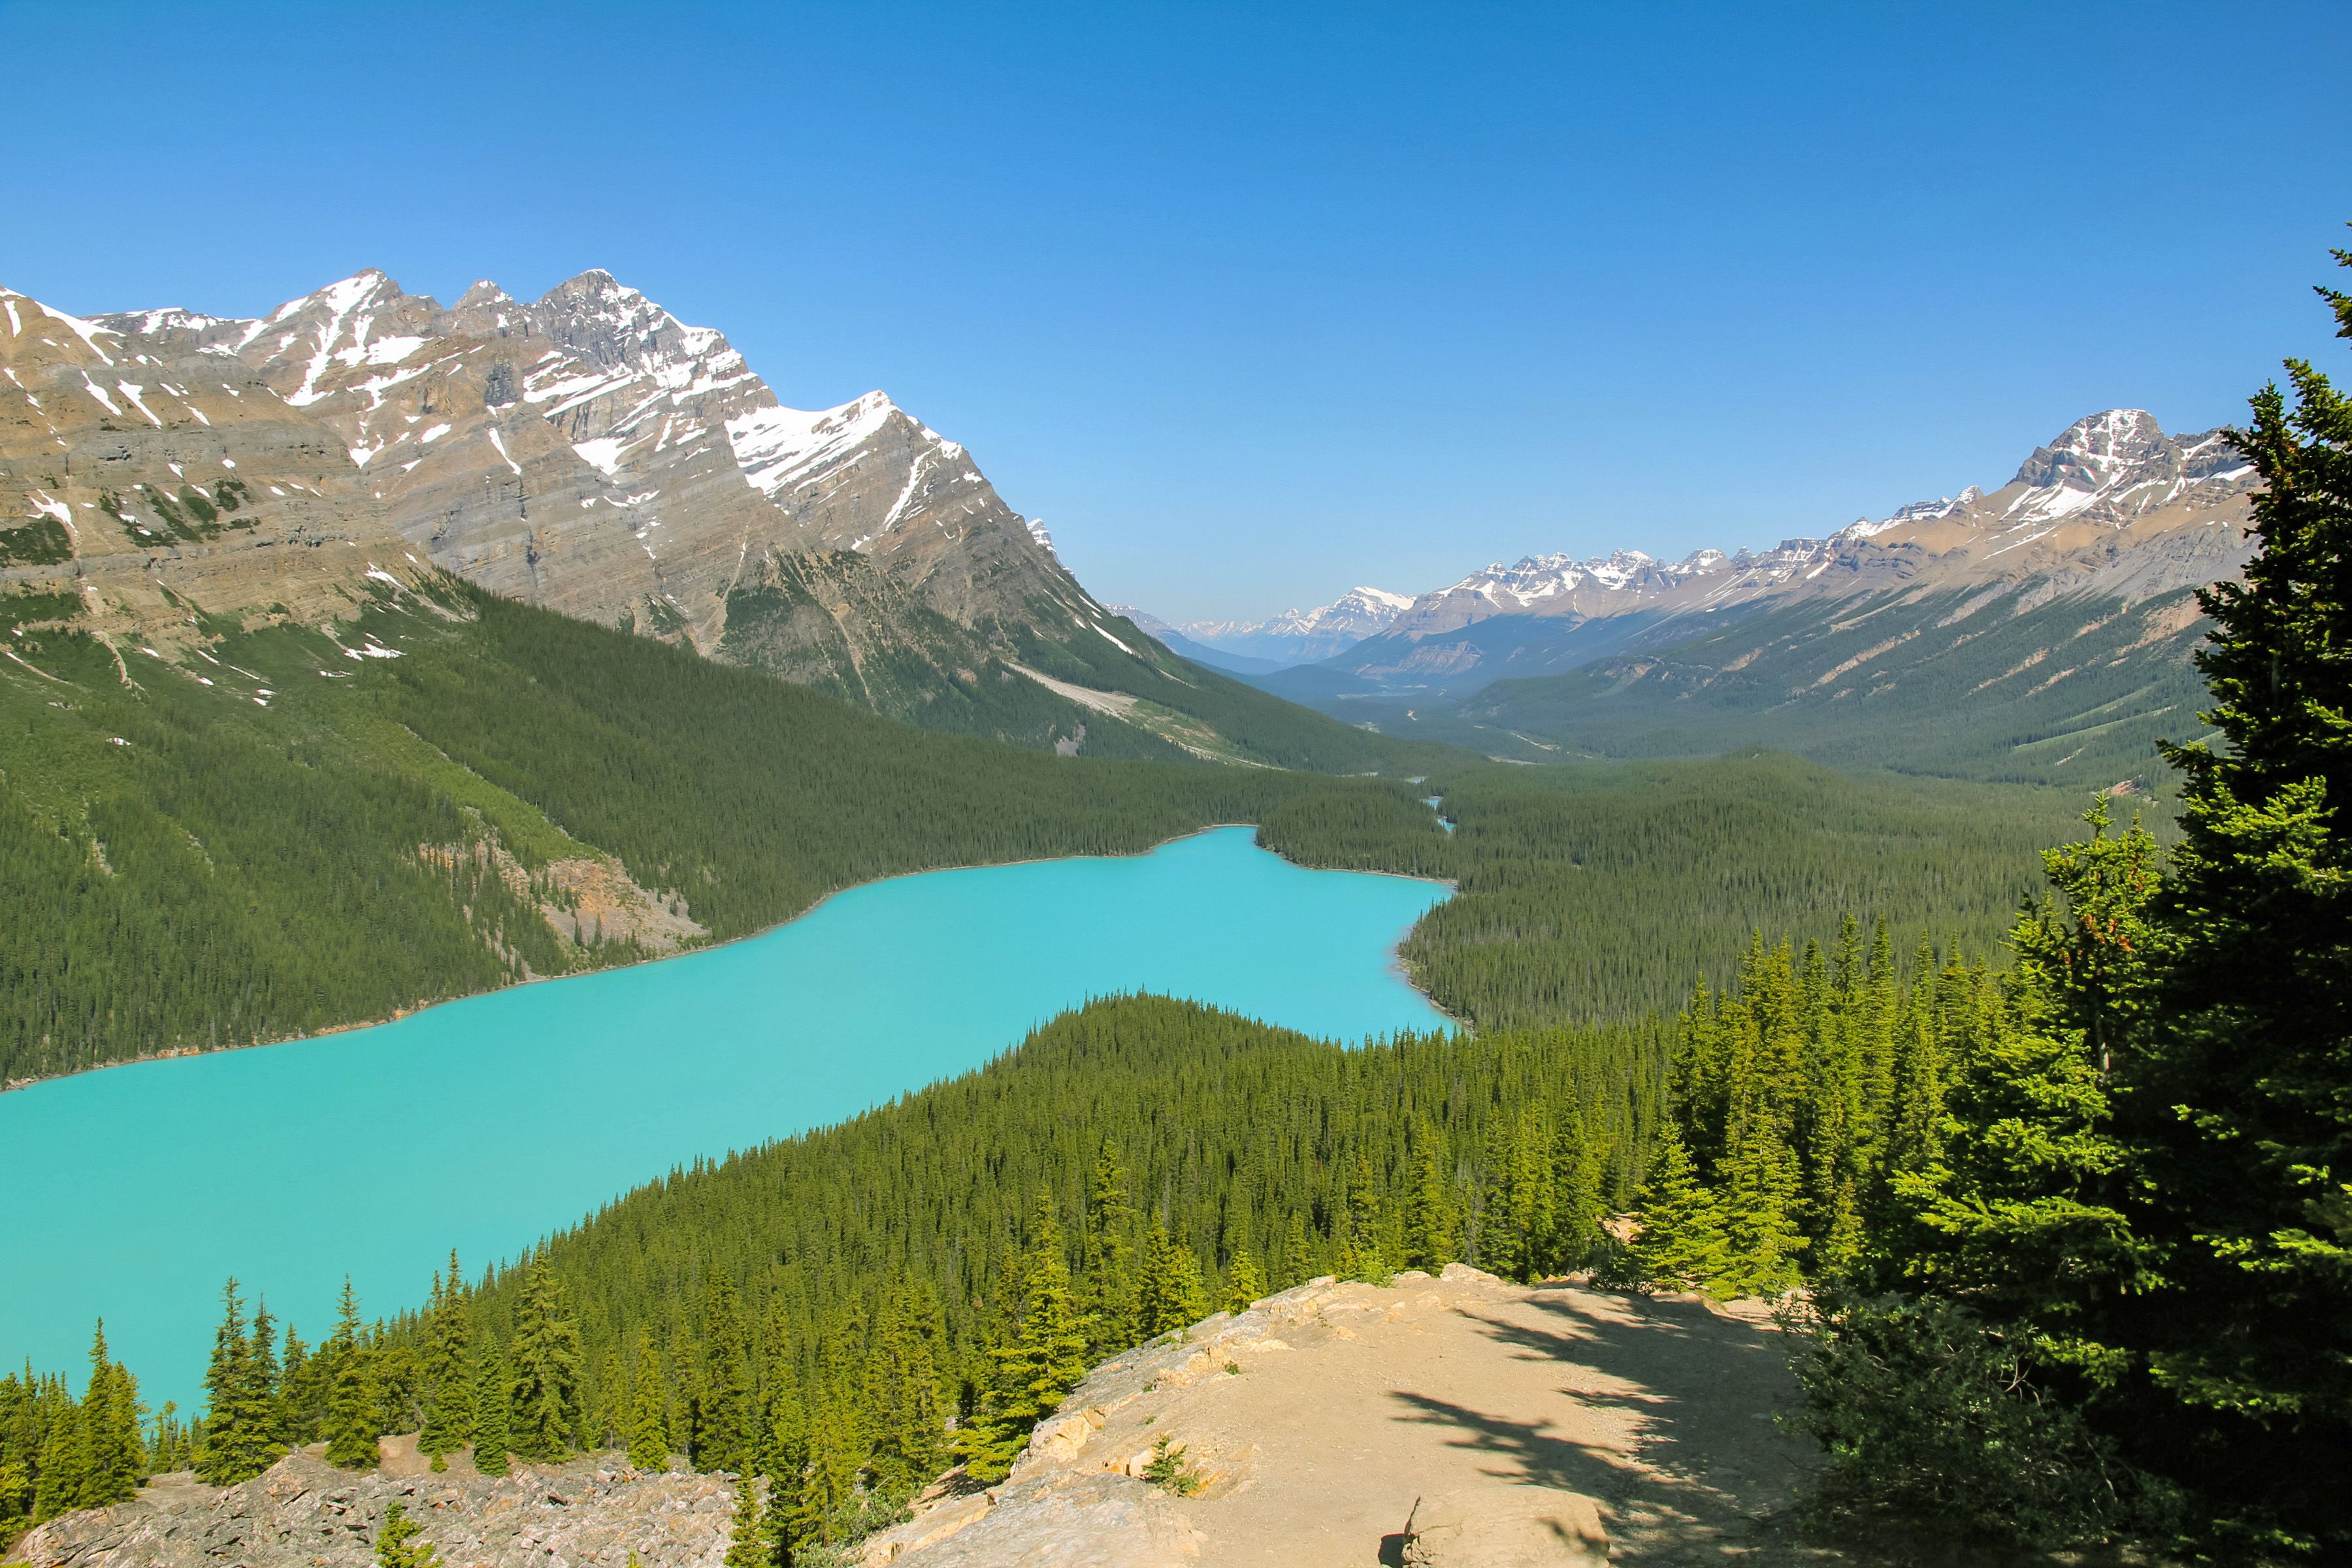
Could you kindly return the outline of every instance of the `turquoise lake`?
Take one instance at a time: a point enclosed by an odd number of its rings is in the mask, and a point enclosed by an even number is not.
[[[139,1376],[146,1401],[194,1408],[227,1275],[317,1343],[346,1270],[371,1317],[418,1303],[453,1245],[471,1275],[675,1165],[823,1125],[992,1058],[1051,1016],[1096,997],[1139,989],[1190,998],[1347,1042],[1449,1026],[1397,969],[1395,945],[1446,889],[1425,880],[1299,868],[1256,847],[1252,828],[1217,828],[1132,858],[1070,859],[923,874],[856,887],[762,936],[656,963],[523,986],[438,1006],[391,1024],[276,1046],[114,1068],[0,1094],[0,1360],[82,1376],[93,1321],[103,1313],[112,1351]]]

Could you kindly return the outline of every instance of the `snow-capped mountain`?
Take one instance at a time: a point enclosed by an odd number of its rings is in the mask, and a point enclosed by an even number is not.
[[[492,587],[596,620],[680,626],[699,647],[715,647],[726,629],[725,598],[775,550],[849,551],[884,560],[930,605],[961,622],[1003,607],[1003,590],[1080,603],[1084,598],[1023,519],[1002,502],[967,454],[874,391],[834,409],[787,409],[718,331],[686,325],[651,300],[601,271],[585,272],[526,304],[483,280],[446,309],[371,269],[283,305],[265,319],[235,321],[164,310],[100,317],[94,327],[156,357],[198,364],[230,361],[256,374],[281,402],[335,432],[352,482],[426,558]]]
[[[1899,581],[2011,580],[2042,574],[2080,587],[2108,583],[2138,598],[2229,574],[2246,555],[2242,531],[2252,470],[2219,431],[2173,438],[2144,410],[2113,410],[2084,417],[2028,458],[2010,482],[1990,495],[1971,486],[1954,497],[1910,503],[1882,520],[1861,519],[1824,538],[1790,538],[1765,551],[1703,549],[1670,563],[1630,549],[1583,561],[1554,553],[1493,564],[1414,600],[1388,628],[1388,637],[1420,641],[1503,615],[1588,619],[1641,610],[1713,610],[1798,593],[1843,593]]]
[[[96,626],[170,639],[190,624],[187,605],[245,620],[333,616],[382,584],[406,587],[435,568],[581,617],[676,639],[916,717],[944,682],[981,694],[982,668],[1013,649],[1102,637],[1104,613],[1055,559],[1044,529],[1005,505],[967,453],[875,391],[827,410],[786,408],[719,331],[686,324],[639,291],[591,270],[528,302],[481,281],[446,308],[370,269],[245,321],[165,308],[79,320],[5,289],[0,303],[0,567],[69,574]],[[8,526],[20,513],[39,534],[19,542]]]
[[[1129,607],[1118,607],[1155,637],[1169,633],[1223,653],[1238,656],[1254,665],[1306,663],[1322,659],[1388,629],[1400,613],[1413,603],[1412,596],[1360,584],[1328,605],[1307,609],[1292,608],[1262,621],[1225,620],[1171,624]]]

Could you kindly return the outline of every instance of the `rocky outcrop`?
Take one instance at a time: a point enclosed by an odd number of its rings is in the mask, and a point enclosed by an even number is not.
[[[627,1568],[633,1558],[643,1568],[717,1568],[730,1537],[737,1491],[726,1476],[638,1472],[607,1454],[553,1467],[519,1465],[508,1478],[480,1477],[461,1462],[444,1474],[355,1473],[331,1468],[313,1453],[297,1452],[253,1480],[223,1489],[203,1486],[185,1475],[157,1479],[127,1504],[60,1517],[20,1540],[8,1560],[39,1568],[374,1568],[374,1541],[390,1504],[402,1503],[446,1568]]]
[[[1103,1364],[1038,1429],[1007,1480],[986,1491],[944,1487],[906,1522],[865,1542],[863,1568],[1008,1568],[1062,1563],[1115,1568],[1381,1563],[1497,1567],[1608,1562],[1799,1561],[1770,1520],[1788,1503],[1804,1457],[1769,1418],[1796,1395],[1775,1331],[1761,1312],[1680,1299],[1624,1297],[1564,1286],[1517,1287],[1458,1264],[1438,1278],[1405,1273],[1386,1289],[1322,1279]]]

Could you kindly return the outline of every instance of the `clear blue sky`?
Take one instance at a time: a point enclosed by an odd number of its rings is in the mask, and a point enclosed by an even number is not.
[[[788,404],[821,407],[877,386],[973,453],[1013,507],[1044,518],[1090,588],[1174,617],[1265,613],[1364,583],[1417,590],[1527,551],[1760,544],[2009,474],[2027,450],[2089,410],[2138,405],[2177,430],[2228,421],[2286,353],[2342,361],[2308,292],[2352,216],[2352,4],[1296,5],[153,5],[0,0],[0,46],[12,60],[0,281],[79,312],[168,303],[248,314],[371,264],[445,301],[484,275],[523,295],[598,265],[735,342]]]

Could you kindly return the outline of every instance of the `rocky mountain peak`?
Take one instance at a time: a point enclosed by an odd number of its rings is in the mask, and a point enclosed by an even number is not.
[[[2062,486],[2082,490],[2096,490],[2122,470],[2163,464],[2177,449],[2153,416],[2144,410],[2116,408],[2079,419],[2048,445],[2037,448],[2021,467],[2011,482],[2036,488]]]

